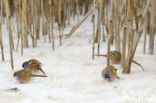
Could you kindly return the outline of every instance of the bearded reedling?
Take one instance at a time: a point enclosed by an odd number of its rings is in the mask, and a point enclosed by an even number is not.
[[[100,54],[96,56],[104,56],[109,58],[112,64],[119,64],[121,61],[121,53],[118,51],[109,51],[111,52],[107,55],[104,55]],[[143,71],[145,71],[142,65],[141,64],[134,60],[132,60],[132,62],[138,65],[142,68]]]
[[[37,61],[39,60],[33,59],[29,59],[31,60],[25,61],[22,65],[22,67],[25,69],[29,69],[33,72],[40,71],[44,74],[46,73],[42,70],[41,65],[42,65],[41,62]]]
[[[14,72],[13,76],[21,83],[27,83],[32,79],[30,78],[37,77],[48,77],[45,75],[36,75],[31,73],[33,72],[29,69],[24,69]]]
[[[117,70],[114,66],[110,65],[108,66],[103,70],[102,71],[102,77],[107,80],[109,81],[113,81],[115,78],[119,79],[121,78],[117,76]]]

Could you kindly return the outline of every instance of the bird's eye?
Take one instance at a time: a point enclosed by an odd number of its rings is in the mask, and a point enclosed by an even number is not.
[[[110,54],[113,56],[115,56],[115,53],[113,52]]]
[[[38,65],[36,63],[32,62],[30,62],[29,65]]]
[[[18,74],[14,73],[13,76],[16,76]]]

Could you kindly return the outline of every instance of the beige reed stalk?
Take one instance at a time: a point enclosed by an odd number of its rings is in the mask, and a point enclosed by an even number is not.
[[[113,0],[111,0],[111,5],[110,9],[111,7],[110,11],[111,9],[110,14],[109,27],[108,41],[107,50],[107,56],[110,52],[110,46],[111,40],[110,42],[111,38],[111,33],[112,29],[111,31],[112,27],[112,18],[113,4]],[[108,57],[107,58],[107,66],[111,65],[110,64],[110,61]]]
[[[150,16],[151,14],[150,25],[150,30],[149,43],[149,54],[154,54],[154,42],[156,27],[156,23],[155,25],[156,21],[156,0],[152,0],[151,3]]]
[[[100,52],[100,47],[101,33],[101,26],[102,22],[101,24],[102,18],[102,0],[99,0],[98,5],[98,17],[97,30],[97,41],[98,45],[97,52],[98,56]]]
[[[52,45],[52,50],[54,51],[55,46],[54,43],[54,38],[53,25],[53,6],[52,8],[53,5],[51,0],[49,0],[49,10],[50,14],[49,12],[50,16],[50,19],[51,31]]]
[[[79,27],[87,18],[93,11],[96,6],[96,4],[92,9],[88,11],[88,12],[80,21],[80,22],[73,27],[68,34],[65,35],[67,38],[71,36]]]
[[[92,59],[94,59],[95,53],[95,9],[96,3],[95,5],[95,0],[93,2],[94,9],[93,10],[93,19],[92,17],[93,23],[93,40],[92,53]]]
[[[21,39],[21,54],[23,57],[23,40],[22,27],[23,27],[22,24],[22,9],[21,0],[18,0],[18,13],[20,21],[20,32],[19,30],[20,34],[19,32]]]
[[[28,44],[28,28],[27,25],[28,27],[27,22],[27,14],[26,14],[27,12],[26,8],[27,10],[27,0],[23,0],[22,3],[22,16],[23,28],[22,32],[23,36],[23,45],[25,48],[29,47]]]
[[[41,9],[42,21],[42,35],[44,36],[44,40],[46,43],[46,35],[45,28],[46,30],[45,25],[45,19],[44,6],[44,0],[41,0]]]
[[[11,67],[13,71],[14,69],[13,58],[13,54],[12,49],[13,51],[13,46],[12,42],[14,42],[12,40],[14,39],[10,37],[12,37],[11,22],[10,21],[11,17],[10,10],[9,1],[8,0],[4,0],[5,7],[7,20],[7,26],[9,34],[9,42],[10,46],[9,44],[10,48],[10,57]]]
[[[144,24],[143,26],[146,17],[148,8],[149,8],[149,4],[150,4],[148,0],[148,4],[147,2],[145,9],[144,10],[143,16],[140,23],[138,27],[139,27],[137,31],[135,32],[138,33],[134,36],[134,40],[133,40],[131,45],[132,45],[131,49],[129,49],[126,61],[126,64],[123,70],[123,73],[130,73],[131,71],[131,63],[132,63],[135,52],[140,38],[142,34],[144,29],[143,30],[144,26]],[[128,7],[130,10],[130,0],[128,2]],[[135,5],[133,4],[135,3],[131,3],[132,5],[131,6]],[[130,25],[126,26],[129,27],[130,27]],[[130,11],[129,9],[128,11]]]
[[[16,13],[16,17],[17,29],[17,36],[18,38],[16,47],[16,51],[18,51],[19,44],[20,40],[20,28],[19,23],[20,19],[19,14],[19,5],[17,0],[17,3]]]
[[[119,4],[119,0],[117,1],[118,0],[114,0],[114,15],[113,20],[114,18],[113,22],[114,20],[115,33],[114,33],[115,47],[116,51],[119,51],[120,53],[120,48],[121,50],[120,45],[120,14],[119,10],[120,6]]]
[[[60,45],[62,45],[62,31],[61,33],[62,28],[61,17],[61,7],[62,9],[61,4],[61,0],[58,0],[58,4],[57,2],[58,6],[58,22],[59,34]]]
[[[5,60],[4,55],[3,44],[2,35],[2,31],[3,19],[3,0],[1,0],[1,17],[0,30],[0,39],[1,51],[1,56],[3,62]]]

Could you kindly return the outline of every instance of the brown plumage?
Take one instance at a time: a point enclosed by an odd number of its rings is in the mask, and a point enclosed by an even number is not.
[[[33,72],[40,71],[44,74],[46,73],[42,70],[41,65],[42,65],[41,62],[37,61],[39,60],[33,59],[31,59],[27,61],[22,64],[22,67],[25,69],[29,69]]]
[[[112,51],[107,55],[96,55],[99,56],[104,56],[109,58],[112,64],[117,64],[121,62],[121,53],[117,51]]]
[[[116,78],[120,79],[119,78],[117,75],[117,71],[116,73],[117,70],[114,66],[110,65],[108,66],[103,70],[102,71],[102,77],[107,80],[110,81],[114,80]]]
[[[48,77],[45,75],[38,75],[32,74],[30,69],[24,69],[17,71],[12,75],[21,83],[26,83],[30,81],[32,79],[30,78],[37,77]]]
[[[111,52],[107,55],[102,55],[100,54],[96,56],[104,56],[109,58],[112,64],[119,64],[121,61],[121,53],[118,51],[109,51]],[[132,60],[133,63],[140,66],[144,72],[144,69],[142,65],[136,61],[134,60]]]

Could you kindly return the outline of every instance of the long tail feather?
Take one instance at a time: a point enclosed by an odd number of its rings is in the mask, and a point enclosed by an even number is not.
[[[132,60],[133,63],[140,66],[141,67],[143,71],[145,71],[144,68],[141,64],[134,60]]]
[[[103,56],[108,57],[108,55],[100,54],[95,55],[98,56]]]
[[[32,74],[33,77],[49,77],[45,75],[38,75]]]

